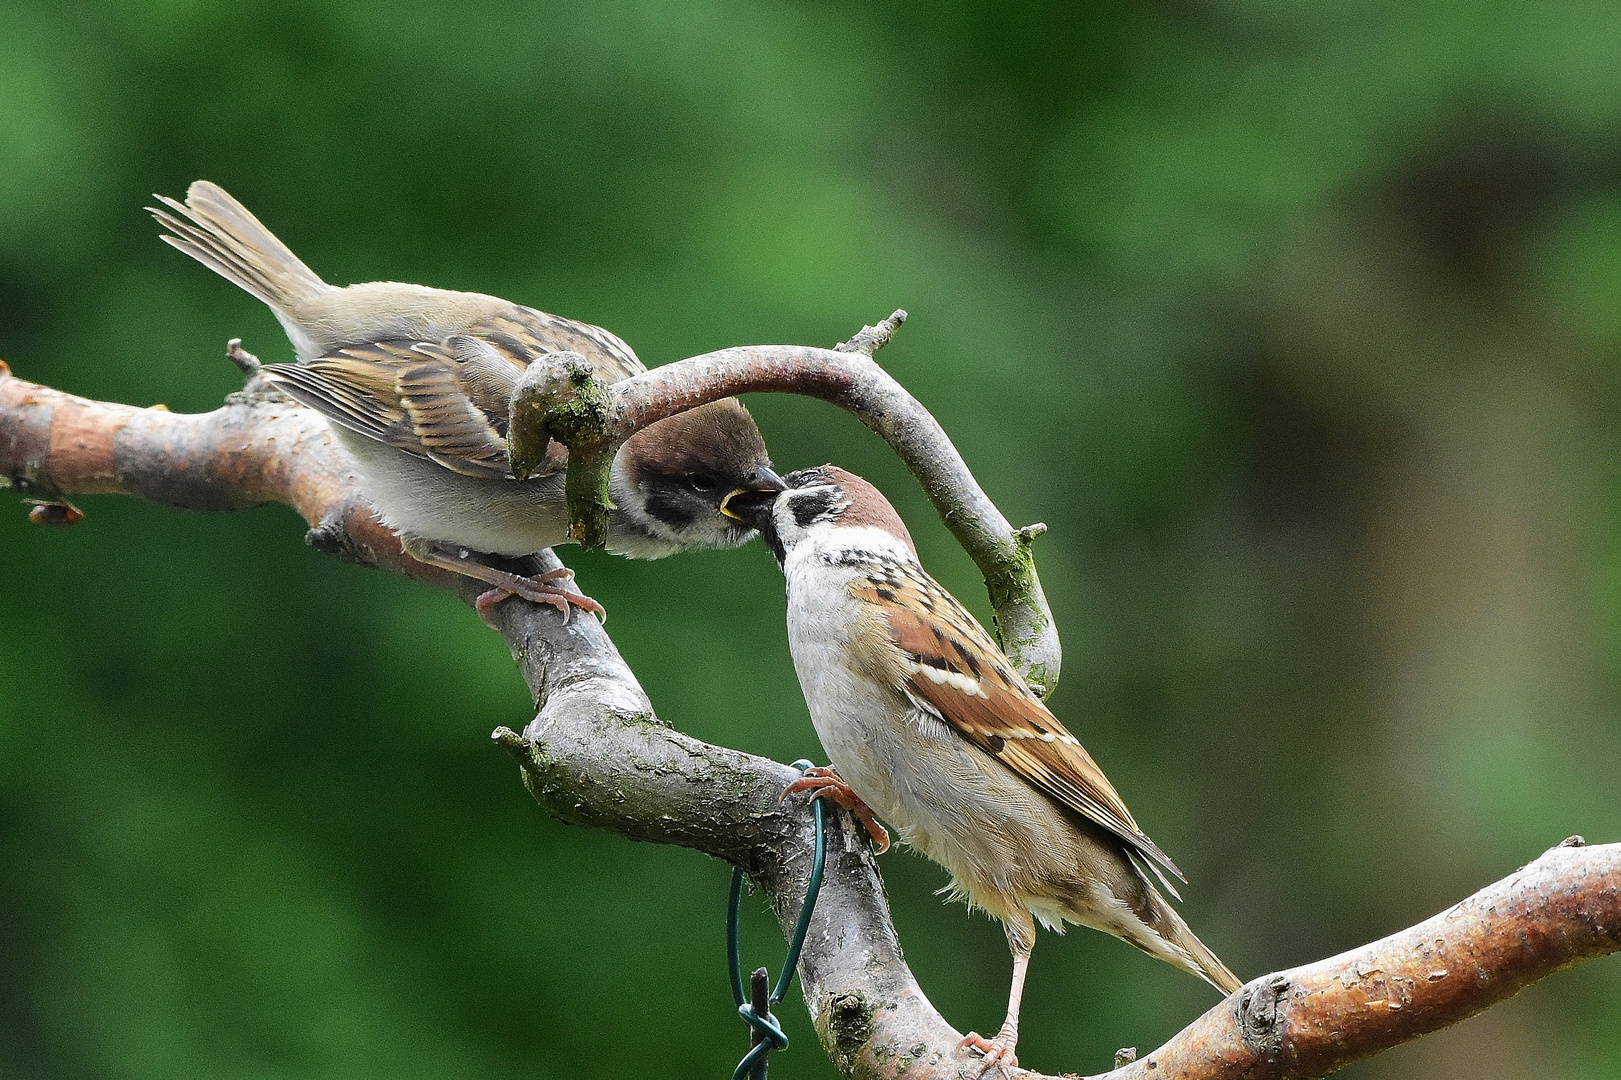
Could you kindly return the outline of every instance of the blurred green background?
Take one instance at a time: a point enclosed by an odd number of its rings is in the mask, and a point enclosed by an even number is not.
[[[612,328],[653,365],[734,343],[833,343],[899,306],[913,317],[881,359],[942,421],[1010,519],[1051,525],[1037,552],[1067,650],[1055,711],[1087,742],[1151,834],[1188,870],[1187,919],[1242,977],[1330,954],[1407,925],[1520,865],[1568,834],[1621,838],[1621,484],[1621,9],[1610,3],[951,2],[216,3],[0,1],[0,355],[22,376],[95,397],[205,411],[239,384],[222,346],[235,334],[267,360],[292,353],[259,303],[162,244],[141,205],[203,176],[225,184],[330,281],[393,279],[490,292]],[[728,869],[703,857],[558,825],[535,808],[488,732],[526,720],[529,701],[498,638],[450,598],[312,553],[283,507],[215,517],[88,497],[86,523],[58,532],[0,512],[0,1075],[22,1078],[725,1077],[747,1043],[726,991],[722,923]],[[787,658],[779,573],[760,546],[644,564],[565,551],[665,719],[696,736],[786,760],[820,756]],[[1038,943],[1019,1057],[1042,1070],[1102,1071],[1119,1045],[1154,1046],[1216,1000],[1202,983],[1084,929]],[[1621,1077],[1621,961],[1581,966],[1462,1026],[1356,1067],[1354,1077]],[[948,1020],[987,1032],[1001,1021],[1009,962],[999,928],[931,895],[944,873],[900,851],[882,862],[908,960]],[[930,568],[984,617],[983,587],[907,476],[872,435],[816,401],[750,400],[782,467],[837,461],[875,478],[903,509]],[[774,1076],[831,1078],[796,995]],[[755,898],[745,956],[775,968],[782,942]]]

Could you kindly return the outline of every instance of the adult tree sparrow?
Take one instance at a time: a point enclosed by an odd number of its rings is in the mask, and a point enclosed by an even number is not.
[[[557,605],[567,618],[570,604],[601,612],[596,602],[548,583],[567,570],[528,579],[484,565],[473,552],[516,557],[569,541],[564,480],[568,451],[552,442],[543,463],[521,482],[512,476],[506,440],[512,394],[527,365],[548,353],[578,353],[607,382],[646,371],[630,346],[608,331],[489,296],[386,281],[334,287],[317,276],[235,199],[214,183],[192,183],[185,203],[157,195],[166,209],[147,208],[170,233],[162,238],[270,306],[292,341],[299,363],[266,365],[260,370],[271,383],[324,416],[360,466],[368,495],[383,523],[400,534],[405,551],[416,559],[492,585],[479,599],[480,612],[511,594]],[[611,470],[608,548],[631,557],[656,558],[687,547],[731,547],[748,540],[753,531],[720,512],[725,498],[740,491],[781,490],[753,419],[738,401],[727,398],[660,421],[633,435],[621,448]]]
[[[830,465],[790,474],[783,493],[734,495],[723,508],[761,531],[786,575],[789,644],[815,728],[834,766],[789,785],[856,810],[883,850],[888,838],[872,812],[952,874],[951,890],[1002,921],[1014,959],[1007,1018],[994,1040],[971,1033],[962,1043],[984,1051],[980,1075],[999,1063],[1013,1067],[1022,989],[1038,921],[1053,930],[1070,921],[1108,932],[1230,993],[1242,984],[1195,935],[1155,888],[1150,872],[1175,893],[1160,868],[1182,877],[1173,863],[1137,826],[1125,804],[1087,752],[1031,691],[981,625],[920,566],[909,532],[886,498],[860,477]]]

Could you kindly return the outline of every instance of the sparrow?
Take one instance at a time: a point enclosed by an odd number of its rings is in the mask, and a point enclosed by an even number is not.
[[[803,789],[856,811],[882,852],[889,840],[874,814],[951,874],[950,892],[1002,921],[1014,962],[1006,1021],[992,1040],[971,1032],[961,1043],[984,1053],[977,1076],[996,1066],[1014,1067],[1022,991],[1038,922],[1055,931],[1072,922],[1108,932],[1230,994],[1242,983],[1196,936],[1157,890],[1155,879],[1176,895],[1165,873],[1183,877],[1171,859],[1139,828],[1120,796],[1079,741],[1052,715],[975,618],[922,568],[907,528],[882,493],[858,476],[831,465],[791,473],[781,493],[751,492],[729,497],[722,508],[760,531],[786,576],[789,645],[814,725],[832,764],[790,784],[784,796]]]
[[[333,287],[308,268],[249,211],[215,183],[196,181],[183,202],[156,195],[163,208],[146,208],[168,232],[161,238],[270,306],[292,343],[298,362],[263,365],[259,370],[271,384],[322,414],[358,463],[366,493],[381,522],[398,533],[409,556],[493,586],[477,600],[480,614],[511,594],[557,606],[567,620],[570,604],[602,614],[599,603],[551,583],[568,570],[527,578],[483,564],[478,555],[522,556],[569,541],[565,490],[567,449],[552,441],[541,464],[522,481],[514,478],[506,442],[513,391],[529,363],[583,358],[603,381],[619,381],[647,370],[627,343],[606,330],[490,296],[387,281]],[[762,438],[746,408],[726,398],[649,425],[621,446],[610,473],[609,549],[634,558],[657,558],[685,548],[726,548],[746,542],[754,531],[720,511],[725,499],[740,492],[781,490]]]

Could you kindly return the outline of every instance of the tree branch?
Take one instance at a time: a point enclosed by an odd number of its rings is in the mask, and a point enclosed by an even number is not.
[[[740,866],[764,889],[786,931],[797,917],[810,872],[813,829],[802,802],[781,803],[781,791],[798,773],[774,761],[699,742],[657,720],[644,692],[598,622],[576,617],[564,625],[552,608],[512,599],[495,608],[495,619],[540,709],[522,736],[500,728],[493,738],[521,763],[526,785],[543,807],[561,819],[644,840],[692,847]],[[390,568],[472,600],[481,586],[410,560],[361,499],[352,463],[320,417],[254,378],[220,410],[195,416],[87,400],[13,377],[0,363],[0,479],[30,494],[126,493],[176,507],[206,510],[240,509],[267,502],[285,502],[311,523],[311,545],[362,563]],[[949,1063],[958,1037],[921,992],[904,961],[868,846],[844,815],[832,815],[824,881],[799,966],[803,992],[824,1047],[846,1075],[877,1076],[899,1061]],[[549,551],[536,558],[542,571],[561,565]]]
[[[606,469],[618,447],[638,430],[657,421],[720,398],[753,392],[780,392],[815,397],[845,409],[886,440],[919,481],[944,522],[979,567],[986,584],[1002,646],[1037,692],[1046,697],[1057,686],[1061,665],[1061,646],[1029,549],[1045,525],[1014,530],[978,484],[956,448],[934,417],[871,357],[907,317],[899,310],[875,327],[866,327],[849,341],[831,350],[785,344],[730,348],[675,362],[613,384],[601,384],[595,394],[579,390],[560,403],[556,399],[556,377],[536,375],[533,389],[521,385],[512,407],[515,419],[533,404],[545,418],[531,430],[560,440],[571,448],[569,487],[580,494],[571,504],[571,521],[580,521],[580,535],[598,535],[589,494],[605,488],[605,480],[576,474]],[[603,391],[608,396],[608,409],[582,421],[575,396],[595,399]],[[513,439],[512,458],[535,458],[546,447],[543,436],[537,446]]]
[[[1565,965],[1621,949],[1621,845],[1586,848],[1570,842],[1426,923],[1342,956],[1252,981],[1153,1053],[1108,1075],[1109,1080],[1312,1077],[1472,1014]],[[739,865],[766,891],[786,931],[798,913],[811,863],[811,823],[801,804],[779,800],[793,770],[771,761],[699,742],[659,722],[635,678],[599,624],[581,617],[563,624],[553,609],[512,599],[496,608],[498,624],[540,708],[522,735],[502,727],[493,738],[519,762],[526,785],[543,807],[565,821],[703,851]],[[0,363],[0,478],[31,494],[124,493],[179,507],[225,511],[273,501],[289,504],[309,522],[312,545],[364,563],[388,567],[471,600],[478,586],[408,559],[360,498],[352,464],[320,418],[253,379],[220,410],[196,416],[90,401],[17,379]],[[824,1047],[842,1073],[852,1077],[947,1078],[972,1063],[956,1055],[957,1034],[928,1002],[903,960],[871,856],[847,815],[830,818],[828,870],[798,970],[807,1003]],[[837,374],[850,355],[781,347],[751,347],[686,362],[712,373],[670,378],[669,391],[722,395],[773,384],[772,365],[783,365],[800,385]],[[653,371],[619,405],[638,400],[646,414],[675,408],[657,401]],[[922,454],[931,430],[912,415],[896,430],[924,432],[912,452]],[[961,465],[956,452],[930,475],[950,476]],[[948,496],[967,504],[984,496],[974,487]],[[842,389],[875,408],[870,381],[866,390]],[[559,565],[550,552],[538,556],[542,569]]]
[[[1586,847],[1580,837],[1572,837],[1520,870],[1424,922],[1366,946],[1316,963],[1255,979],[1193,1023],[1158,1050],[1106,1075],[1107,1080],[1280,1080],[1325,1076],[1349,1063],[1465,1019],[1571,964],[1621,950],[1621,844]]]

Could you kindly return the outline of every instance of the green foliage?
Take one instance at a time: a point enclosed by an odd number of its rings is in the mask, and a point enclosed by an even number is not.
[[[879,359],[937,414],[1010,520],[1051,525],[1034,550],[1067,650],[1056,710],[1108,770],[1144,825],[1189,873],[1188,921],[1242,975],[1306,961],[1403,927],[1574,834],[1621,839],[1619,426],[1621,13],[1612,4],[1144,3],[697,0],[688,4],[0,2],[0,354],[20,375],[92,396],[203,411],[239,385],[222,345],[234,335],[267,361],[291,358],[280,328],[258,303],[164,246],[140,206],[201,176],[226,185],[330,281],[393,279],[490,292],[612,328],[653,365],[730,344],[778,341],[830,345],[900,306],[912,317]],[[724,866],[546,820],[488,734],[531,708],[499,640],[449,598],[309,552],[285,509],[206,517],[95,497],[74,530],[35,529],[13,505],[0,525],[0,1076],[113,1079],[723,1076],[746,1046],[723,972]],[[699,737],[788,760],[820,757],[787,659],[779,575],[760,547],[642,564],[565,550],[666,721]],[[1119,1045],[1153,1046],[1212,1002],[1204,986],[1099,934],[1043,935],[1030,974],[1020,1058],[1034,1068],[1102,1071]],[[1369,1075],[1621,1077],[1621,973],[1608,960],[1357,1071]],[[883,863],[907,957],[950,1021],[987,1032],[1000,1022],[1009,963],[998,929],[932,897],[942,872],[900,852]],[[891,492],[936,574],[986,617],[983,586],[908,477],[871,433],[816,401],[751,400],[781,467],[840,461]],[[832,1076],[793,1000],[774,1076]],[[745,940],[777,940],[759,909]]]

